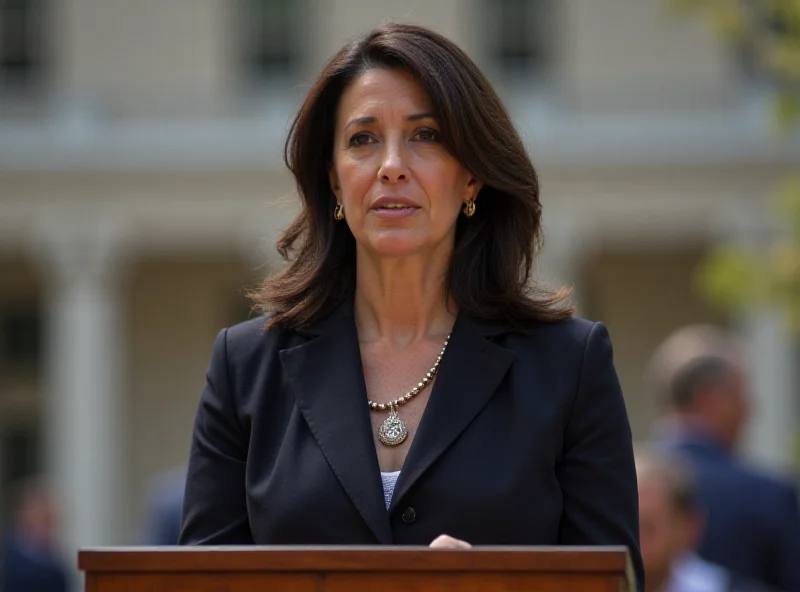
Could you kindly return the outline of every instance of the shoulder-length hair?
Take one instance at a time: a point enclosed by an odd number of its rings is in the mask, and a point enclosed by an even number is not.
[[[452,42],[433,31],[418,26],[391,24],[376,29],[343,47],[327,64],[309,92],[292,125],[285,146],[284,159],[295,178],[302,205],[301,211],[276,244],[287,265],[251,294],[257,309],[271,313],[267,326],[294,328],[305,326],[327,315],[355,291],[356,244],[347,224],[337,223],[333,215],[336,201],[329,184],[328,170],[333,158],[334,126],[340,97],[348,84],[369,68],[399,69],[412,74],[428,93],[445,146],[470,174],[483,181],[474,217],[458,217],[454,250],[446,283],[447,294],[462,312],[480,320],[506,322],[516,329],[532,321],[556,321],[570,318],[574,309],[566,303],[569,289],[551,290],[529,281],[535,256],[542,244],[541,209],[537,174],[499,96],[472,60]]]

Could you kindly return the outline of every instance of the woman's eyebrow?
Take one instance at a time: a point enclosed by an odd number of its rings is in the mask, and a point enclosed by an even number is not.
[[[377,119],[371,116],[366,116],[352,119],[345,125],[344,130],[353,125],[367,125],[376,123]],[[417,121],[425,119],[435,119],[434,115],[429,112],[422,112],[424,113],[413,114],[406,117],[406,121]]]
[[[353,125],[362,125],[373,124],[377,121],[375,117],[368,116],[366,117],[362,117],[356,118],[351,120],[345,125],[344,130]]]

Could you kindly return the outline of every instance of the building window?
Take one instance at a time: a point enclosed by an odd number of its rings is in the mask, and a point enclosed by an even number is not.
[[[502,75],[527,75],[542,71],[548,59],[551,42],[550,34],[553,28],[553,0],[485,0],[483,9],[486,23],[489,27],[487,38],[489,58]]]
[[[0,437],[0,451],[2,455],[2,480],[4,485],[11,485],[26,477],[37,473],[40,469],[40,440],[38,429],[33,426],[20,426],[9,430]]]
[[[294,20],[297,9],[298,2],[291,0],[241,0],[243,8],[241,12],[244,46],[244,62],[248,75],[256,80],[285,76],[296,66],[298,54],[296,43]]]
[[[25,87],[34,82],[40,70],[41,23],[40,4],[41,0],[0,0],[0,85],[7,87]]]
[[[36,372],[40,366],[41,352],[41,317],[38,309],[33,309],[26,307],[19,307],[0,311],[0,372],[21,371]]]

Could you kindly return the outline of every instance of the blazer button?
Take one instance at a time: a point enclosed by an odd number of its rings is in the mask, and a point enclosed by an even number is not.
[[[412,507],[407,507],[403,512],[401,518],[403,522],[407,524],[413,524],[416,520],[417,514],[416,510]]]

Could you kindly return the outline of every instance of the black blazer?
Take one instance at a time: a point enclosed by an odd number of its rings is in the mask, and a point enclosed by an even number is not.
[[[535,325],[527,336],[459,314],[430,398],[398,480],[387,512],[373,438],[351,299],[326,318],[303,330],[263,330],[263,317],[223,330],[216,339],[196,419],[188,469],[181,544],[371,544],[426,545],[442,533],[479,545],[626,545],[630,550],[640,587],[644,580],[638,541],[638,494],[629,423],[612,356],[609,334],[602,324],[579,320]]]

